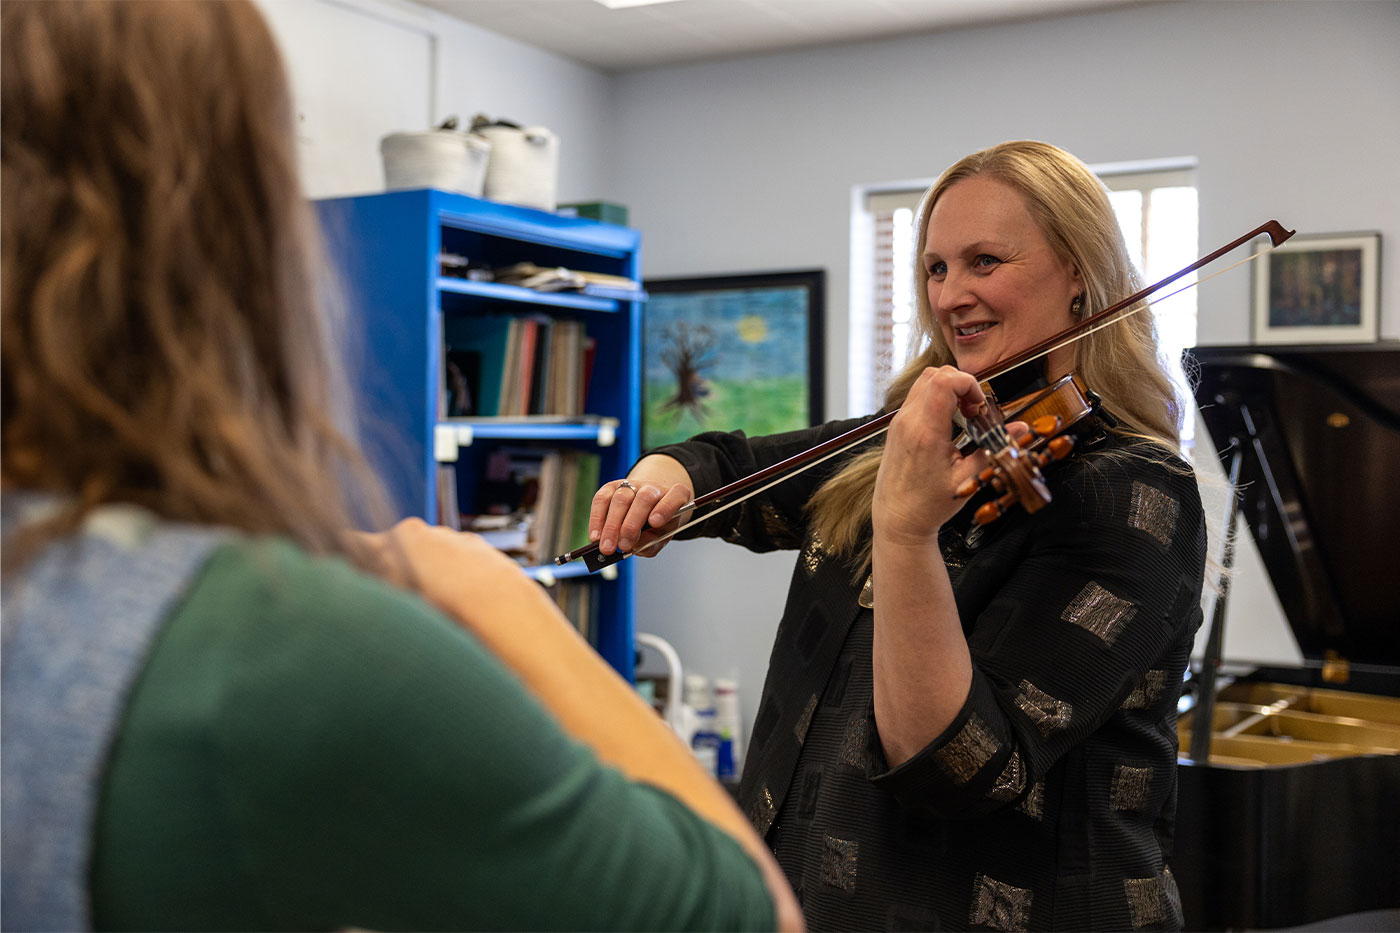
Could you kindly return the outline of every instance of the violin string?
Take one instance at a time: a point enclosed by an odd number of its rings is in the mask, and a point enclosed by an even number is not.
[[[1029,362],[1038,359],[1060,347],[1067,346],[1089,335],[1129,317],[1209,280],[1255,260],[1276,248],[1271,244],[1247,257],[1209,275],[1189,282],[1163,296],[1143,303],[1050,349],[1023,362]],[[794,477],[819,464],[887,432],[890,426],[886,425],[875,432],[857,439],[744,494],[740,497],[717,507],[703,516],[702,520],[707,520],[750,498]],[[681,525],[635,549],[628,554],[639,554],[657,547],[683,530],[687,525]],[[694,506],[693,500],[680,508],[685,510]]]

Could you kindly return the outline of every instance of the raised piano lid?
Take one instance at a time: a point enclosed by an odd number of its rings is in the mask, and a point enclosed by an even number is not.
[[[1348,662],[1354,688],[1393,693],[1400,689],[1400,344],[1281,347],[1199,347],[1187,352],[1200,366],[1196,395],[1203,421],[1227,471],[1235,449],[1243,449],[1241,511],[1303,655],[1317,668],[1330,653]]]

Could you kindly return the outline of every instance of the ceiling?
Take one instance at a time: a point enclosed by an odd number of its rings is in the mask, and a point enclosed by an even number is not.
[[[486,30],[611,73],[657,66],[719,59],[794,48],[898,36],[975,25],[1046,17],[1139,4],[1145,0],[676,0],[649,5],[610,9],[593,0],[418,0],[424,4]]]

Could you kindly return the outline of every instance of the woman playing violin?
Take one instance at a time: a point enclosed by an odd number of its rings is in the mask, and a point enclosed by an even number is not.
[[[1200,614],[1206,535],[1195,477],[1177,451],[1182,408],[1162,363],[1150,315],[1137,314],[1020,368],[1011,391],[1075,371],[1103,402],[1097,413],[1074,424],[1077,454],[1044,474],[1052,501],[1033,515],[1017,508],[986,526],[972,520],[985,495],[959,496],[957,489],[989,464],[987,451],[955,446],[950,423],[988,405],[977,374],[1139,289],[1103,185],[1072,155],[1044,143],[1019,141],[976,152],[950,167],[926,194],[920,216],[918,352],[887,392],[886,409],[897,410],[882,445],[826,462],[682,533],[720,537],[754,550],[799,549],[742,777],[741,804],[779,858],[814,929],[1179,929],[1182,919],[1169,862],[1175,805],[1176,703]],[[645,529],[665,526],[690,499],[852,429],[848,420],[766,438],[713,432],[652,452],[595,496],[591,526],[601,554],[635,548]]]

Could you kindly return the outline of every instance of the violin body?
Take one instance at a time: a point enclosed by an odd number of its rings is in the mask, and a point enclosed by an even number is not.
[[[1066,428],[1096,412],[1099,406],[1099,398],[1085,385],[1078,373],[1069,373],[1046,388],[1013,401],[1006,405],[1003,410],[1007,418],[1026,422],[1034,427],[1036,422],[1046,417],[1059,417]]]
[[[1013,441],[1005,432],[986,431],[970,424],[969,432],[991,455],[992,465],[955,491],[959,497],[968,497],[985,488],[991,488],[998,496],[979,508],[974,516],[974,523],[984,525],[999,518],[1018,502],[1032,514],[1050,502],[1050,496],[1041,472],[1042,468],[1067,456],[1073,448],[1075,438],[1064,431],[1099,410],[1099,400],[1076,373],[1069,373],[1046,387],[1014,400],[988,419],[992,421],[1017,420],[1027,422],[1031,432]],[[996,409],[998,405],[990,384],[983,383],[983,390],[988,399],[989,408]]]

